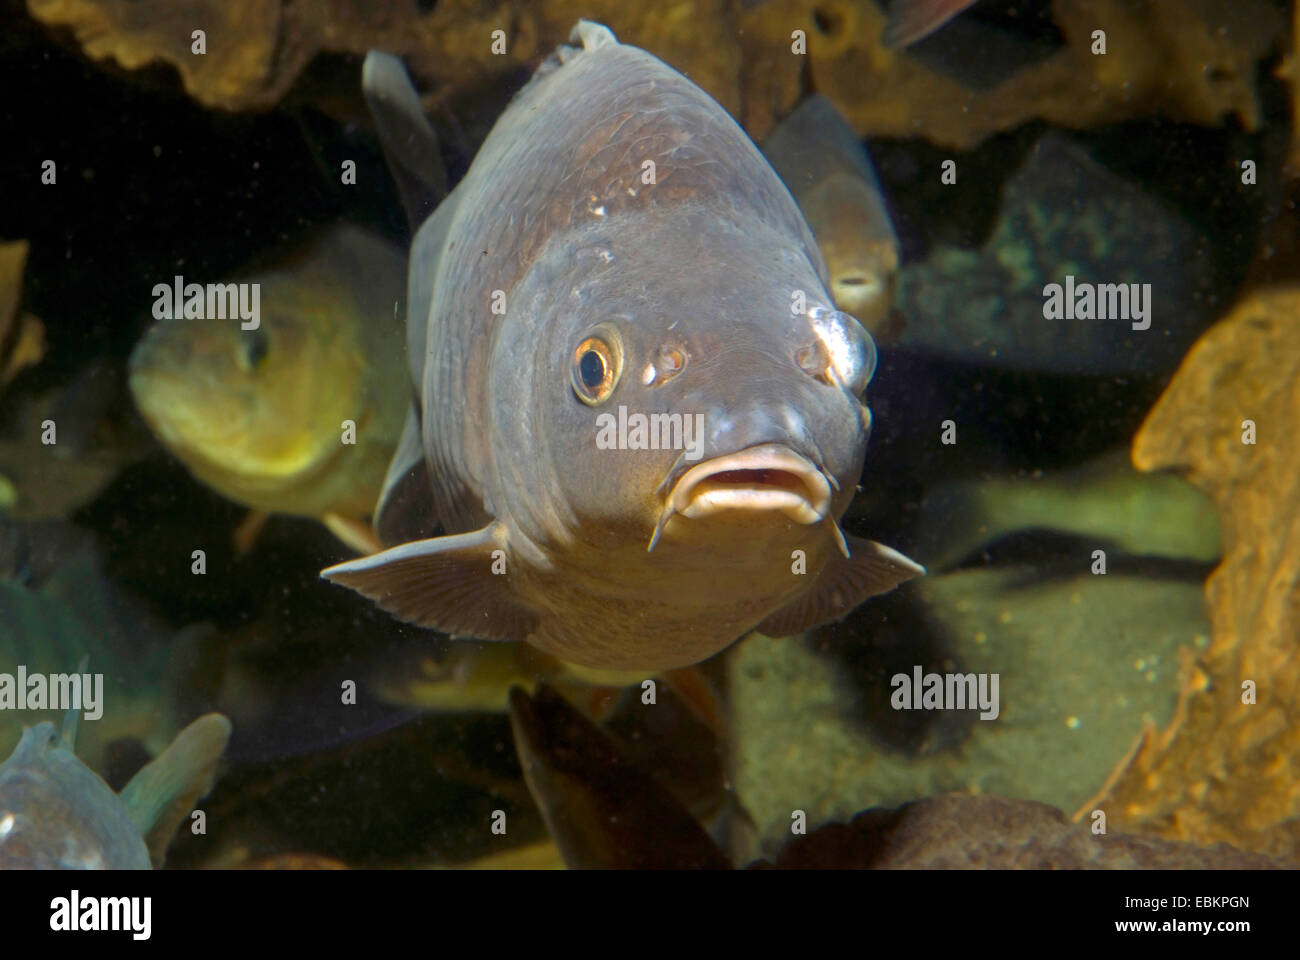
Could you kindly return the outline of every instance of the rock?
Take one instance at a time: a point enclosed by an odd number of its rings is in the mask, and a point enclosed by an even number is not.
[[[1289,151],[1286,172],[1291,178],[1300,178],[1300,5],[1293,6],[1293,21],[1291,29],[1291,49],[1277,75],[1288,84],[1290,95],[1291,119],[1291,143]]]
[[[45,354],[44,327],[37,318],[20,310],[24,270],[29,250],[28,242],[20,241],[0,242],[0,390],[22,370],[39,362]]]
[[[1255,65],[1270,53],[1283,27],[1281,14],[1272,4],[1252,1],[1227,5],[1211,0],[1193,0],[1176,4],[1114,0],[1054,0],[1051,17],[1065,40],[1061,50],[985,91],[971,89],[924,63],[915,50],[887,50],[881,39],[887,15],[877,4],[840,0],[813,0],[802,5],[802,18],[773,15],[767,27],[773,43],[780,35],[787,50],[791,28],[805,28],[809,37],[808,70],[812,86],[835,102],[862,136],[919,137],[952,149],[969,149],[993,133],[1008,131],[1036,118],[1067,129],[1087,129],[1136,117],[1160,115],[1170,119],[1215,127],[1231,115],[1249,132],[1258,128],[1261,112],[1254,79]],[[1106,55],[1093,54],[1093,30],[1106,30]],[[951,55],[978,59],[983,51],[957,49]]]
[[[789,833],[792,810],[805,810],[810,825],[849,817],[866,806],[891,806],[943,792],[993,793],[1078,810],[1096,794],[1148,723],[1167,724],[1173,716],[1180,688],[1178,648],[1207,643],[1200,584],[1122,574],[1090,575],[1087,554],[1061,568],[1013,567],[965,571],[921,580],[892,602],[873,601],[837,627],[805,639],[750,635],[729,658],[733,738],[732,776],[739,802],[753,820],[754,833],[733,840],[738,861],[774,854]],[[976,711],[894,711],[890,678],[899,671],[910,675],[915,664],[928,671],[999,674],[999,717],[981,721]]]
[[[1283,26],[1280,12],[1263,0],[1246,0],[1226,6],[1213,0],[1132,5],[1116,0],[1055,0],[1052,18],[1066,41],[1060,50],[986,90],[971,89],[909,50],[888,50],[881,41],[887,17],[877,4],[850,0],[770,0],[757,4],[733,4],[718,0],[688,0],[668,6],[631,4],[618,0],[544,0],[526,5],[508,0],[441,0],[425,13],[424,4],[394,0],[377,4],[346,0],[321,5],[272,0],[27,0],[30,14],[49,26],[70,28],[90,58],[115,60],[129,70],[160,60],[177,68],[187,92],[205,106],[229,110],[268,109],[280,100],[319,53],[362,55],[373,47],[400,56],[446,100],[532,65],[566,37],[580,16],[607,24],[622,41],[650,50],[707,90],[760,141],[810,88],[829,96],[862,136],[919,137],[953,149],[969,149],[990,135],[1039,119],[1074,130],[1154,115],[1215,127],[1231,116],[1250,132],[1260,125],[1254,66],[1269,53]],[[1107,54],[1092,54],[1094,29],[1107,31]],[[193,54],[192,30],[205,29],[206,54]],[[492,30],[506,33],[506,52],[492,52]],[[954,54],[978,62],[986,50],[958,48]],[[807,53],[794,53],[794,31],[803,31]]]
[[[1196,337],[1218,314],[1212,294],[1216,277],[1208,240],[1179,214],[1093,160],[1083,148],[1062,135],[1050,132],[1037,143],[1021,169],[1006,183],[999,219],[988,242],[979,250],[940,246],[922,263],[905,265],[899,277],[898,306],[907,322],[899,343],[938,356],[1008,368],[1066,373],[1123,374],[1171,371]],[[1135,329],[1129,315],[1104,319],[1045,318],[1045,286],[1065,283],[1068,275],[1078,284],[1149,284],[1149,329]]]
[[[1292,285],[1261,289],[1246,297],[1195,345],[1134,440],[1134,462],[1141,470],[1177,469],[1217,503],[1223,532],[1224,561],[1205,584],[1213,641],[1199,659],[1206,679],[1188,694],[1181,722],[1150,738],[1122,776],[1106,805],[1116,826],[1199,843],[1222,842],[1292,860],[1300,856],[1300,658],[1295,647],[1300,628],[1300,456],[1294,428],[1300,412],[1300,287]],[[1246,420],[1254,423],[1255,443],[1243,443]],[[1254,702],[1245,703],[1247,682],[1255,687]]]
[[[207,107],[229,110],[265,109],[277,104],[319,52],[362,55],[372,47],[403,57],[415,73],[439,86],[464,90],[536,62],[564,40],[580,16],[606,23],[622,41],[645,47],[688,74],[734,113],[740,105],[738,46],[720,0],[696,0],[667,9],[603,0],[577,5],[557,0],[524,5],[506,0],[440,0],[427,12],[416,2],[371,3],[349,0],[320,4],[263,0],[27,0],[30,14],[50,26],[70,27],[91,59],[112,59],[129,70],[160,60],[175,66],[188,93]],[[203,55],[193,53],[193,30],[205,30]],[[495,30],[505,31],[505,53],[493,53]]]
[[[1086,824],[1071,824],[1062,812],[1045,804],[990,796],[947,795],[916,801],[895,810],[869,810],[858,815],[848,824],[834,824],[790,841],[772,864],[763,861],[753,866],[775,866],[779,868],[964,869],[1281,869],[1296,865],[1236,850],[1225,844],[1209,848],[1132,835],[1093,835]]]

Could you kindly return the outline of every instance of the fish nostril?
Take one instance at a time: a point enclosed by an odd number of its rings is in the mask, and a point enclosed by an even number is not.
[[[828,385],[832,384],[828,372],[830,367],[831,359],[825,345],[818,339],[796,350],[794,356],[795,363],[801,370],[819,382]]]
[[[643,382],[648,386],[659,386],[675,377],[685,368],[689,355],[681,348],[665,345],[656,352],[654,360],[647,365],[643,373]]]

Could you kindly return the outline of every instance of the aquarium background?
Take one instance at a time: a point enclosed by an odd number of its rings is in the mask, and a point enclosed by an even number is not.
[[[0,673],[28,664],[105,673],[104,718],[82,725],[77,754],[118,791],[194,717],[219,710],[234,728],[196,834],[185,822],[168,848],[166,867],[742,866],[758,859],[801,866],[1129,866],[1131,836],[1168,841],[1158,866],[1294,864],[1300,856],[1297,616],[1300,372],[1298,12],[1285,2],[982,1],[908,48],[885,47],[886,6],[866,0],[641,3],[452,1],[312,6],[278,0],[0,0]],[[205,283],[284,270],[333,227],[354,224],[404,250],[410,232],[360,91],[361,61],[372,47],[402,56],[422,95],[451,185],[462,177],[502,108],[581,16],[687,73],[761,142],[809,94],[828,97],[869,150],[901,252],[892,327],[878,338],[880,365],[866,395],[875,419],[860,488],[843,525],[925,563],[929,573],[802,637],[747,636],[645,704],[644,686],[595,682],[515,646],[460,641],[399,622],[361,597],[319,579],[320,569],[356,555],[318,520],[276,512],[260,523],[201,479],[149,429],[127,384],[131,353],[154,324],[152,288],[179,273]],[[1044,288],[1066,278],[1152,285],[1152,325],[1046,318]],[[914,672],[998,675],[999,711],[897,709],[893,677]],[[0,758],[28,725],[59,714],[0,710]],[[813,844],[819,827],[852,823],[862,843]],[[558,775],[525,782],[520,753]],[[323,365],[302,376],[308,384],[343,376]],[[205,30],[207,53],[192,54],[191,30]]]

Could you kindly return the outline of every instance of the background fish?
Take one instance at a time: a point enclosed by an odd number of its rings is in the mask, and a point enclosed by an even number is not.
[[[669,669],[698,663],[754,628],[782,636],[840,617],[862,600],[923,571],[887,546],[841,535],[838,524],[860,478],[871,414],[859,399],[876,367],[873,340],[855,319],[834,309],[813,236],[787,189],[738,125],[700,89],[645,51],[619,44],[607,28],[584,21],[539,71],[500,119],[462,182],[417,233],[410,256],[408,344],[420,400],[391,469],[377,524],[396,508],[409,528],[411,505],[433,506],[423,530],[441,524],[447,536],[416,541],[324,571],[323,576],[358,590],[408,621],[486,639],[523,639],[564,660],[598,669]],[[689,459],[680,434],[658,449],[601,449],[596,439],[603,422],[628,412],[681,415],[702,426],[697,461]],[[419,102],[390,57],[368,56],[365,83],[405,82],[407,103]],[[382,138],[410,143],[410,135],[380,116]],[[427,125],[415,108],[408,124]]]
[[[922,39],[937,30],[951,19],[973,4],[976,0],[892,0],[889,10],[889,21],[883,37],[886,46],[897,48],[905,47]]]
[[[319,518],[359,551],[375,548],[360,520],[371,514],[389,458],[397,444],[408,399],[404,386],[401,325],[395,315],[402,288],[401,254],[355,227],[336,227],[300,257],[272,272],[243,279],[261,284],[261,324],[257,330],[242,330],[238,321],[179,319],[160,322],[137,346],[130,359],[130,385],[139,408],[159,439],[203,482],[229,498],[262,511]],[[356,423],[356,444],[342,443],[344,420]]]
[[[18,520],[44,520],[67,517],[96,499],[124,469],[146,457],[153,446],[147,431],[133,413],[121,368],[102,356],[86,362],[68,380],[21,393],[16,385],[7,392],[0,407],[0,489],[0,510]],[[55,422],[55,442],[47,445],[47,420]]]
[[[212,776],[230,733],[230,723],[220,714],[206,714],[187,727],[164,753],[143,768],[118,795],[74,754],[73,748],[48,721],[27,729],[13,754],[0,767],[0,869],[146,869],[160,865],[167,844],[198,798],[210,788]]]
[[[832,294],[839,309],[854,315],[877,340],[890,333],[895,280],[900,261],[898,240],[882,196],[880,186],[865,148],[831,102],[821,95],[810,96],[772,132],[762,147],[765,156],[789,188],[812,229],[830,276]]]
[[[599,719],[608,715],[626,688],[635,687],[638,693],[647,677],[645,671],[623,671],[586,668],[562,661],[526,644],[502,644],[461,639],[450,644],[431,645],[425,636],[409,647],[388,642],[370,679],[376,697],[388,704],[435,712],[487,711],[504,712],[508,706],[508,692],[514,685],[529,689],[543,680],[576,703],[584,704],[589,714]],[[725,730],[724,712],[715,684],[696,667],[667,671],[658,677],[673,691],[696,718],[721,737]]]
[[[1098,547],[1115,546],[1131,554],[1163,556],[1209,562],[1221,556],[1218,516],[1210,499],[1182,478],[1167,474],[1143,474],[1134,469],[1125,450],[1069,470],[1057,471],[1033,477],[991,477],[939,486],[924,496],[917,540],[931,566],[942,570],[1007,534],[1030,529],[1046,530],[1088,538]]]
[[[178,636],[148,613],[127,593],[105,576],[103,556],[87,532],[60,522],[21,523],[0,517],[0,672],[14,674],[20,664],[31,674],[70,673],[85,659],[85,672],[103,675],[102,718],[83,725],[79,739],[80,754],[92,767],[106,772],[109,765],[108,748],[115,741],[131,738],[153,753],[163,750],[185,720],[197,714],[181,692],[202,627],[187,628]],[[0,710],[0,757],[17,745],[25,725],[60,718],[59,709],[46,711]]]
[[[527,784],[568,867],[578,869],[728,869],[732,864],[680,800],[628,759],[612,740],[544,683],[532,697],[517,687],[510,692],[510,715],[519,759]]]

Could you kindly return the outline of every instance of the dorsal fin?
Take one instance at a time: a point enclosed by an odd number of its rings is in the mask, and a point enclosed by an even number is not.
[[[165,751],[139,771],[121,792],[120,798],[133,822],[145,840],[154,868],[162,866],[165,852],[179,825],[191,812],[198,799],[208,792],[214,780],[217,766],[231,734],[231,724],[224,715],[212,712],[199,718],[185,728]]]
[[[61,735],[68,747],[75,752],[81,708],[81,703],[68,706],[63,718]],[[77,667],[77,674],[84,674],[88,665],[89,655],[84,653]]]
[[[973,4],[975,0],[893,0],[889,12],[889,22],[882,37],[885,47],[892,49],[900,49],[920,40],[937,30],[948,21]]]
[[[69,748],[75,752],[79,721],[79,710],[74,706],[69,706],[65,712],[63,717],[61,733],[62,738]]]
[[[388,54],[372,50],[367,54],[363,68],[363,91],[368,108],[377,127],[381,144],[392,175],[397,186],[413,235],[447,194],[446,177],[436,135],[425,117],[417,94],[401,61]]]

